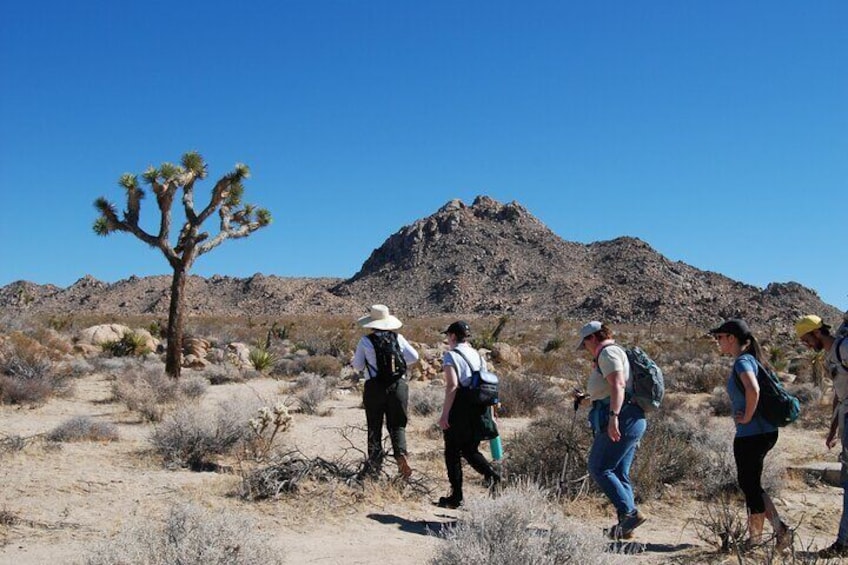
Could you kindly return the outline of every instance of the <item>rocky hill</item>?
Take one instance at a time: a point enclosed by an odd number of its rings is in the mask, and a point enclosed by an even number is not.
[[[399,230],[371,254],[358,273],[349,280],[331,279],[283,278],[258,274],[246,279],[216,276],[211,278],[191,277],[187,286],[188,314],[228,316],[331,313],[356,316],[374,302],[384,302],[405,316],[444,314],[488,315],[503,314],[532,318],[602,319],[613,322],[708,326],[722,318],[740,314],[751,321],[786,327],[797,316],[814,311],[836,320],[840,312],[822,302],[815,292],[796,283],[773,283],[763,289],[665,258],[643,241],[627,237],[586,245],[563,240],[518,203],[504,204],[482,195],[470,207],[455,199],[433,214]],[[66,289],[20,281],[0,289],[0,307],[5,312],[67,312],[167,315],[170,276],[141,277],[134,277],[111,284],[85,277]]]

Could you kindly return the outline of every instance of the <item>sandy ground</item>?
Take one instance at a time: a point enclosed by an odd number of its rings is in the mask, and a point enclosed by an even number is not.
[[[80,379],[72,397],[53,400],[37,408],[0,406],[0,438],[14,436],[31,437],[46,433],[72,416],[83,415],[118,426],[120,441],[52,444],[34,439],[23,449],[0,452],[0,516],[16,516],[14,523],[0,523],[0,563],[31,564],[79,562],[91,545],[110,538],[123,526],[141,518],[160,517],[172,503],[187,501],[212,509],[249,513],[291,563],[349,564],[426,563],[441,541],[430,533],[462,516],[462,510],[441,510],[430,502],[447,491],[438,436],[426,432],[436,419],[415,418],[410,424],[409,439],[415,476],[432,489],[426,497],[400,491],[379,492],[385,485],[370,487],[360,501],[285,500],[249,504],[233,495],[239,480],[236,474],[166,470],[151,451],[147,439],[152,429],[120,405],[109,402],[111,384],[100,374]],[[711,546],[700,538],[693,522],[703,506],[673,489],[663,499],[642,506],[651,519],[638,531],[639,555],[622,556],[622,562],[647,563],[682,562],[735,562],[729,557],[716,556]],[[357,392],[341,393],[323,405],[330,410],[328,416],[295,415],[294,425],[282,441],[309,456],[334,457],[351,445],[340,431],[347,428],[350,442],[364,450],[364,417]],[[823,547],[833,540],[840,512],[841,490],[799,479],[790,481],[777,503],[786,520],[799,526],[797,547]],[[834,459],[823,448],[822,432],[792,427],[783,432],[779,445],[791,462]],[[210,406],[233,395],[251,395],[271,402],[286,395],[282,383],[265,379],[243,384],[210,387],[202,402]],[[611,513],[593,508],[580,521],[599,527],[609,526]],[[525,423],[519,420],[502,420],[503,436]],[[468,497],[485,496],[482,487],[471,487]],[[469,469],[467,483],[472,483],[473,472]]]

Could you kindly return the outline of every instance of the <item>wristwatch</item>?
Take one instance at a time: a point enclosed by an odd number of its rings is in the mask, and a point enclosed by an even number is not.
[[[618,417],[619,415],[620,414],[611,410],[609,412],[609,416],[612,417]]]

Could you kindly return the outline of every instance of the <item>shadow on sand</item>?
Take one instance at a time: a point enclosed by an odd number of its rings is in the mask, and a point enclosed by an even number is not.
[[[652,543],[630,542],[613,542],[607,545],[611,551],[626,554],[651,553],[673,553],[690,549],[696,547],[696,545],[686,543],[676,544],[662,544]]]
[[[456,523],[456,518],[445,515],[444,517],[450,519],[446,521],[409,520],[392,514],[377,514],[373,513],[367,515],[368,518],[386,525],[396,525],[400,531],[410,533],[421,535],[431,535],[438,534],[445,528],[451,526]]]

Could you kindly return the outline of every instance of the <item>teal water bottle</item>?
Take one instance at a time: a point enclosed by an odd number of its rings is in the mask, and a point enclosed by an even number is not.
[[[502,459],[503,453],[502,442],[500,436],[490,439],[490,449],[493,460],[497,461]]]

